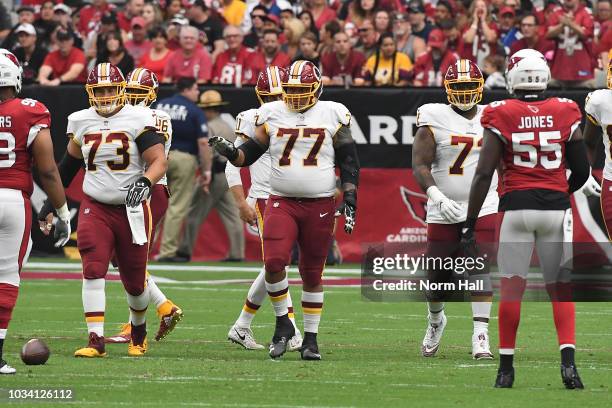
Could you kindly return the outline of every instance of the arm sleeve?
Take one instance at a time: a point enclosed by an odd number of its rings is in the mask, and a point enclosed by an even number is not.
[[[590,176],[590,166],[587,157],[585,145],[581,139],[580,141],[571,141],[566,143],[566,159],[568,167],[571,171],[571,174],[568,180],[569,190],[570,194],[581,188]]]
[[[165,140],[163,135],[154,130],[147,129],[141,134],[137,137],[135,141],[139,151],[141,154],[149,148],[153,146],[158,143],[164,145]]]

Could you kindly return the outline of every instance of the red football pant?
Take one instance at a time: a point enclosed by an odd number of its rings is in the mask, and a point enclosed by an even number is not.
[[[0,329],[7,329],[12,316],[12,312],[17,300],[19,287],[4,283],[0,283]]]
[[[297,240],[300,252],[299,270],[305,288],[312,288],[321,284],[321,278],[329,247],[333,236],[335,205],[334,197],[320,198],[293,198],[270,196],[265,210],[263,235],[264,257],[266,272],[274,274],[283,272],[290,261],[290,253],[293,245]]]
[[[157,228],[159,223],[167,211],[169,199],[169,192],[167,186],[159,184],[157,184],[152,187],[152,193],[150,202],[150,206],[152,218],[153,229]]]
[[[608,236],[609,239],[612,240],[612,185],[612,181],[603,179],[602,184],[601,201],[601,205],[602,213]]]

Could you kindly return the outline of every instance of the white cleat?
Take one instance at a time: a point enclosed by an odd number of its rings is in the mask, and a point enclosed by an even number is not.
[[[294,336],[289,340],[287,348],[288,351],[299,351],[302,345],[303,338],[302,337],[300,332],[296,327],[296,331]]]
[[[258,350],[265,349],[263,345],[257,343],[254,338],[252,330],[249,328],[242,328],[235,325],[234,324],[228,333],[228,340],[229,340],[244,347],[245,349],[250,350]]]
[[[425,357],[433,357],[438,350],[443,333],[445,327],[447,323],[447,319],[445,315],[442,315],[442,319],[440,323],[434,324],[430,322],[428,316],[428,324],[421,348],[422,355]]]
[[[0,374],[14,374],[16,373],[16,369],[8,365],[9,364],[5,361],[0,359]]]
[[[488,333],[485,331],[478,333],[474,333],[472,337],[472,353],[473,359],[479,360],[488,359],[494,359],[493,355],[490,350]]]

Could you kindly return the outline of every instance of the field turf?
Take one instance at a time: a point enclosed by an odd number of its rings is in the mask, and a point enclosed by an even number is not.
[[[559,372],[559,357],[550,304],[525,302],[519,331],[515,389],[498,391],[492,387],[498,360],[478,362],[471,359],[471,305],[458,303],[447,305],[448,325],[437,357],[426,359],[420,356],[420,345],[426,324],[424,303],[376,303],[363,300],[358,287],[334,286],[327,289],[319,340],[323,362],[301,362],[298,353],[288,353],[279,361],[270,361],[266,351],[247,351],[225,340],[228,330],[240,311],[249,284],[237,281],[255,278],[256,271],[175,271],[170,264],[164,270],[151,271],[153,275],[175,280],[158,284],[167,295],[184,309],[185,317],[170,336],[160,342],[152,340],[158,324],[152,307],[149,313],[150,350],[145,358],[127,358],[127,345],[108,345],[106,359],[74,359],[74,350],[87,344],[86,331],[81,302],[81,281],[61,279],[24,279],[5,345],[5,359],[19,371],[16,376],[0,376],[0,389],[19,388],[73,388],[75,399],[70,402],[16,402],[10,406],[71,406],[222,407],[274,407],[278,406],[327,407],[370,406],[381,407],[612,407],[612,309],[607,303],[585,303],[577,305],[578,368],[587,388],[583,391],[563,390]],[[106,335],[114,334],[129,313],[121,283],[107,282]],[[33,336],[46,340],[53,354],[45,366],[25,366],[18,357],[20,346]],[[270,305],[264,304],[255,319],[254,330],[257,339],[265,344],[271,338],[274,322]],[[298,319],[301,323],[300,290],[294,285],[291,290]],[[492,349],[497,350],[497,321],[494,316],[491,326]],[[46,265],[43,270],[79,273],[78,269],[68,271],[63,264],[57,267]],[[254,264],[222,264],[231,267],[258,266]],[[8,406],[8,399],[2,399],[0,405]],[[359,277],[338,273],[342,277]]]

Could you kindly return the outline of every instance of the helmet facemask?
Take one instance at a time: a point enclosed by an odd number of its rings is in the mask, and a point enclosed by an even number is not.
[[[607,76],[607,87],[608,89],[612,89],[612,60],[611,60],[608,65]]]
[[[153,88],[139,84],[128,84],[125,89],[125,95],[127,103],[131,105],[136,106],[149,107],[156,100],[157,96],[155,90]]]
[[[92,85],[86,85],[86,89],[90,105],[99,113],[103,115],[110,114],[120,107],[124,106],[126,101],[125,92],[125,82],[119,83],[104,83]],[[114,88],[115,90],[114,94],[108,95],[104,94],[99,96],[96,91],[101,92],[105,88]]]
[[[289,110],[297,112],[303,111],[313,106],[317,101],[321,90],[320,83],[316,82],[317,83],[299,84],[295,84],[283,83],[283,99]]]
[[[261,91],[256,88],[256,95],[261,105],[262,105],[266,103],[277,101],[283,99],[283,94],[281,93],[275,93],[263,91]]]
[[[446,81],[445,85],[448,102],[452,105],[463,111],[468,111],[482,100],[484,84],[484,80],[481,78],[476,79],[458,79]]]

